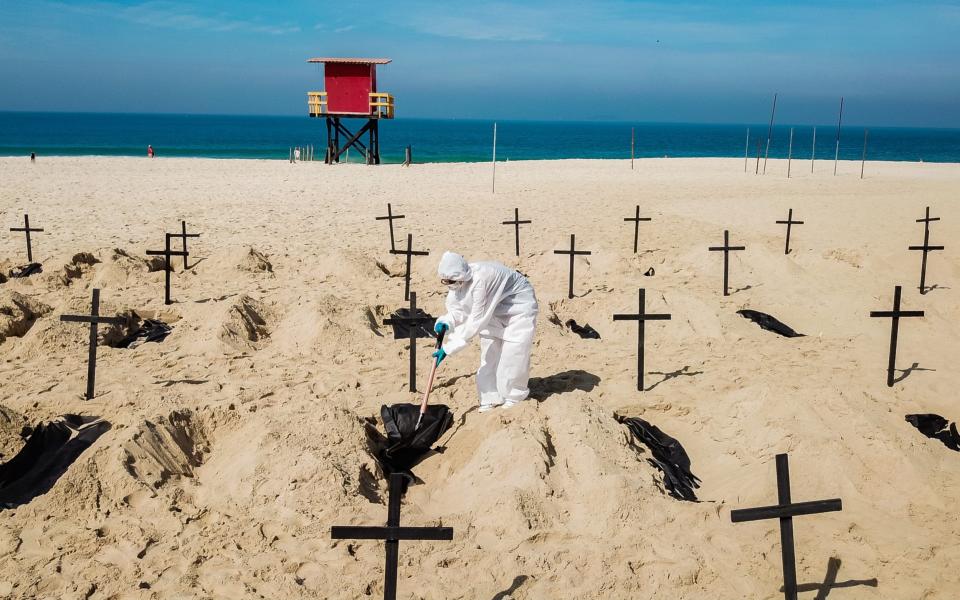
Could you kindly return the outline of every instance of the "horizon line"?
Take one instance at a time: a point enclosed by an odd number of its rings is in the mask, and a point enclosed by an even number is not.
[[[656,121],[596,119],[544,119],[468,117],[415,117],[400,117],[390,120],[455,121],[468,121],[488,123],[549,123],[553,124],[566,123],[629,124],[642,125],[678,125],[735,126],[750,127],[757,126],[768,127],[765,123],[701,121]],[[257,113],[153,112],[114,111],[50,110],[43,111],[31,110],[18,110],[0,109],[0,114],[69,115],[113,115],[138,116],[229,117],[233,118],[248,117],[260,117],[297,119],[301,118],[312,119],[307,115]],[[849,123],[846,127],[873,129],[911,129],[960,131],[960,127],[938,126],[870,125],[859,123]],[[816,125],[807,123],[774,123],[775,127],[791,126],[796,127],[834,127],[833,124]]]

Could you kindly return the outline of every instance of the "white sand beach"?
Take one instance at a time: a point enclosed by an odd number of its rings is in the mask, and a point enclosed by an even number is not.
[[[0,597],[65,599],[176,598],[363,598],[383,595],[383,542],[330,540],[330,525],[382,525],[387,487],[363,429],[384,404],[419,401],[407,386],[407,348],[381,321],[404,303],[403,257],[390,256],[385,205],[406,217],[396,222],[397,236],[431,255],[413,258],[412,287],[426,312],[441,315],[445,292],[435,271],[443,250],[457,250],[471,260],[499,260],[529,276],[541,303],[529,400],[514,409],[477,413],[477,344],[442,363],[432,401],[450,406],[455,424],[439,441],[444,450],[423,460],[402,507],[403,524],[454,528],[452,541],[400,543],[400,599],[781,599],[780,535],[777,520],[732,524],[731,509],[777,504],[774,455],[789,452],[793,502],[841,497],[844,510],[794,519],[800,598],[950,600],[960,596],[960,455],[905,422],[906,413],[934,413],[960,421],[960,245],[960,165],[869,162],[862,181],[859,162],[822,162],[794,161],[790,180],[783,160],[770,160],[765,177],[745,172],[739,159],[677,159],[577,160],[499,163],[493,195],[490,164],[337,165],[242,159],[0,158],[0,272],[26,262],[24,234],[8,232],[29,212],[40,275],[0,283],[0,463],[22,447],[21,429],[71,412],[102,417],[112,426],[47,491],[15,509],[0,510]],[[99,346],[96,398],[85,401],[88,329],[58,316],[89,312],[92,288],[101,289],[101,313],[157,316],[174,327],[166,341],[130,349]],[[682,442],[702,483],[698,503],[677,501],[658,489],[660,475],[614,415],[642,417]],[[144,253],[163,248],[164,232],[178,232],[181,219],[203,236],[191,242],[190,270],[175,258],[171,306],[163,303],[163,272]],[[647,310],[673,316],[646,325],[646,392],[636,391],[636,324],[612,321],[612,314],[636,312],[638,287],[646,288]],[[891,310],[894,286],[903,285],[903,307],[926,315],[901,321],[895,386],[885,385],[891,320],[869,317],[870,310]],[[931,242],[947,246],[929,257],[926,295],[918,292],[922,223],[925,206],[943,220],[931,224]],[[806,336],[785,339],[737,315],[739,308],[767,312]],[[730,255],[730,297],[722,296],[722,255],[707,248],[722,244],[724,230],[746,250]],[[567,256],[570,233],[592,255],[576,259],[575,299],[567,299]],[[562,325],[570,318],[598,329],[602,340],[582,340]],[[534,222],[521,229],[521,257],[514,257],[513,208]],[[791,207],[799,221],[785,256],[783,220]],[[427,380],[431,340],[420,340],[419,380]],[[643,213],[638,254],[632,253],[634,206]]]

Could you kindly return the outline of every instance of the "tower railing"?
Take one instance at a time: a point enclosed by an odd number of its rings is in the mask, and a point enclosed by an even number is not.
[[[310,91],[308,94],[308,104],[309,116],[314,117],[322,115],[327,113],[327,93],[324,91]]]
[[[394,97],[388,93],[378,92],[373,92],[369,93],[371,113],[376,113],[379,118],[383,118],[390,119],[394,118]]]
[[[371,92],[369,95],[369,117],[380,119],[390,119],[394,118],[394,98],[391,94],[383,92]],[[309,116],[313,117],[324,116],[330,114],[329,110],[327,92],[323,91],[310,91],[308,94],[308,110]]]

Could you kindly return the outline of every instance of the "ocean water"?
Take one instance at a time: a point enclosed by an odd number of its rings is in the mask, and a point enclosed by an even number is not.
[[[88,155],[145,156],[147,144],[152,144],[158,156],[287,159],[290,146],[314,144],[318,156],[326,145],[324,120],[306,117],[83,113],[44,113],[0,112],[0,156],[26,156],[35,151],[39,156]],[[636,128],[636,157],[744,157],[747,126],[751,135],[749,153],[755,159],[758,139],[765,153],[767,124],[667,124],[651,123],[498,121],[497,159],[503,160],[582,158],[630,158],[630,128]],[[412,145],[414,162],[488,161],[491,157],[492,121],[464,120],[397,119],[380,123],[381,154],[383,162],[401,162],[406,145]],[[960,129],[869,128],[867,160],[960,162]],[[864,127],[841,129],[840,159],[859,160],[863,151]],[[825,159],[834,157],[836,124],[817,126],[816,157]],[[795,126],[793,156],[799,160],[811,158],[813,126]],[[770,157],[787,157],[790,124],[776,125],[769,150]]]

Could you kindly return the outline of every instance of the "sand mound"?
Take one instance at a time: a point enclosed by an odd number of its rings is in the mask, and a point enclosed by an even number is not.
[[[536,404],[488,415],[469,414],[438,442],[444,453],[414,469],[427,484],[411,488],[404,507],[404,518],[423,524],[426,515],[445,514],[443,525],[452,525],[458,533],[449,545],[431,545],[408,557],[417,572],[445,556],[488,574],[486,586],[470,597],[488,597],[509,586],[518,573],[503,563],[536,564],[517,598],[542,598],[546,589],[565,589],[565,597],[588,597],[596,592],[596,582],[583,579],[584,573],[603,573],[612,597],[625,598],[649,593],[672,578],[683,578],[689,584],[706,583],[717,575],[697,557],[695,544],[681,540],[673,517],[679,513],[710,514],[710,505],[683,504],[664,495],[657,487],[658,472],[643,459],[650,454],[631,445],[628,431],[585,390],[579,390]],[[669,539],[663,558],[672,564],[668,575],[656,561],[618,561],[616,555],[641,556],[655,539]],[[360,578],[376,564],[378,547],[360,542],[357,554],[358,565],[348,565],[347,572]],[[433,588],[419,590],[428,597]]]
[[[332,294],[321,294],[311,297],[298,299],[296,306],[287,313],[272,336],[275,341],[274,352],[316,353],[333,358],[338,365],[347,358],[337,348],[352,347],[354,352],[365,356],[372,351],[368,343],[371,339],[393,335],[389,328],[382,326],[382,321],[390,313],[384,305],[364,306]]]
[[[0,343],[10,337],[23,337],[33,326],[38,319],[51,313],[51,307],[35,299],[14,291],[1,291],[0,296]]]
[[[383,260],[375,260],[374,265],[381,275],[385,274],[389,277],[394,278],[404,277],[406,272],[406,261],[405,257],[398,255],[386,255],[390,257]]]
[[[70,286],[74,280],[78,279],[91,270],[88,268],[100,262],[92,253],[83,252],[74,255],[70,261],[63,266],[61,270],[55,273],[51,274],[51,279],[63,286]]]
[[[154,489],[160,488],[172,477],[192,477],[194,469],[203,463],[205,454],[209,452],[209,444],[202,424],[190,410],[172,411],[169,415],[144,423],[124,446],[124,465],[132,477]]]
[[[270,338],[271,326],[268,320],[272,320],[272,310],[266,304],[247,295],[242,295],[229,309],[221,328],[219,339],[228,347],[241,352],[258,349]]]
[[[136,272],[153,272],[164,270],[165,261],[163,257],[155,256],[145,256],[143,257],[132,255],[125,250],[117,248],[112,251],[108,260],[124,270],[131,273]]]
[[[236,268],[242,271],[257,273],[265,272],[269,273],[273,273],[273,266],[266,255],[251,247],[249,247],[240,253],[240,255],[236,262]]]
[[[0,463],[4,462],[10,459],[20,450],[24,443],[23,433],[25,428],[29,425],[26,417],[7,407],[0,405]]]
[[[118,247],[109,251],[101,266],[97,267],[91,285],[105,289],[121,289],[128,285],[140,282],[147,273],[162,271],[164,267],[163,257],[147,256],[138,256]]]

